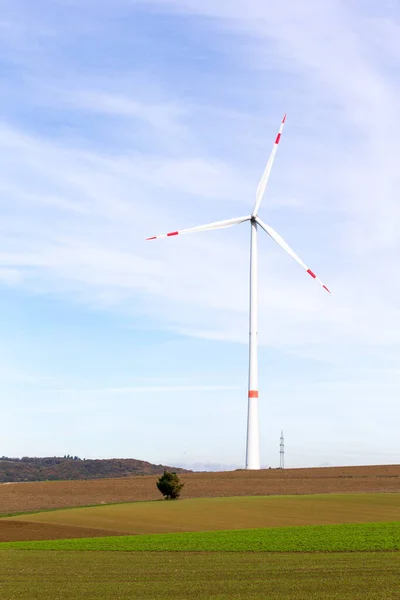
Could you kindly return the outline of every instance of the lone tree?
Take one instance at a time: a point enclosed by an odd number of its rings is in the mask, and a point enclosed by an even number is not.
[[[175,473],[164,470],[163,474],[158,480],[156,484],[158,489],[161,493],[167,500],[174,499],[178,499],[181,491],[185,483],[181,483],[179,476]]]

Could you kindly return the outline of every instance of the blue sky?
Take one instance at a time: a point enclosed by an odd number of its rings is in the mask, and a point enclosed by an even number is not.
[[[0,19],[0,287],[0,378],[2,410],[1,456],[78,454],[90,458],[131,457],[162,463],[202,467],[243,466],[245,449],[247,364],[249,229],[245,226],[146,244],[146,236],[248,213],[281,118],[287,112],[287,122],[260,216],[276,229],[333,291],[330,297],[265,236],[260,239],[260,408],[262,465],[279,465],[279,435],[285,430],[287,466],[390,463],[399,461],[400,323],[398,266],[400,242],[399,168],[400,9],[393,2],[285,1],[278,4],[255,0],[36,0],[3,1]]]

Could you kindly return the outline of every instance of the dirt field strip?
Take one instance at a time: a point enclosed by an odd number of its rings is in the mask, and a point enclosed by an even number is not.
[[[0,542],[35,540],[75,539],[76,538],[99,537],[114,535],[124,535],[124,532],[116,532],[111,534],[109,530],[105,530],[89,529],[85,527],[77,527],[65,525],[57,526],[53,524],[12,521],[1,520],[0,525]]]
[[[270,469],[258,471],[241,471],[210,473],[192,473],[183,475],[182,479],[185,483],[182,498],[249,496],[259,495],[355,493],[378,492],[400,492],[400,464],[387,466],[337,467],[306,469]],[[56,508],[92,505],[107,503],[128,502],[159,499],[160,495],[155,486],[156,476],[139,476],[130,478],[77,481],[37,482],[33,483],[0,485],[0,514]]]

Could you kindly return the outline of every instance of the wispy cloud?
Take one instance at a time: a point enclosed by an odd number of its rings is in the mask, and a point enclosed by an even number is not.
[[[238,388],[234,386],[196,386],[179,385],[175,386],[139,386],[107,388],[91,389],[82,388],[80,389],[59,389],[45,390],[50,393],[77,394],[80,396],[96,394],[105,394],[109,395],[118,394],[131,394],[154,393],[196,392],[209,392],[222,391],[237,390]]]
[[[93,89],[88,91],[78,91],[74,93],[63,93],[59,90],[60,102],[64,98],[66,105],[78,110],[92,114],[106,115],[122,119],[126,122],[127,119],[137,119],[146,122],[159,132],[179,133],[183,134],[185,130],[182,122],[185,112],[183,108],[177,104],[153,104],[135,100],[130,97],[125,95],[113,94],[100,90]]]

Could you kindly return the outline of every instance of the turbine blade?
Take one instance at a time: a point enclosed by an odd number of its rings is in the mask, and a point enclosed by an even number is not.
[[[314,273],[295,253],[288,245],[282,237],[271,227],[266,224],[258,217],[256,217],[256,221],[272,239],[292,257],[296,262],[324,288],[327,292],[331,293],[327,287]]]
[[[246,216],[212,223],[195,227],[182,230],[179,230],[159,235],[146,238],[146,240],[151,240],[179,235],[187,233],[203,231],[219,229],[229,227],[241,223],[250,219],[250,216]]]
[[[286,113],[283,118],[271,153],[269,158],[265,169],[258,186],[256,194],[256,199],[253,211],[253,216],[257,215],[260,205],[266,189],[270,174],[277,150],[283,130],[286,118]]]

